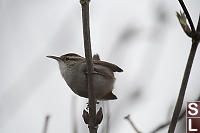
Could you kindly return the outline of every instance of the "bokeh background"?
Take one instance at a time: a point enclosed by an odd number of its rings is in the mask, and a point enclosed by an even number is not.
[[[124,118],[128,113],[136,126],[143,132],[150,132],[161,124],[166,122],[171,119],[172,114],[180,86],[191,45],[191,41],[183,32],[176,17],[176,11],[179,11],[181,8],[177,0],[142,0],[138,1],[134,0],[91,0],[90,9],[91,13],[90,17],[92,46],[92,52],[100,55],[101,59],[114,63],[123,68],[124,73],[116,73],[116,81],[114,93],[118,96],[118,100],[107,102],[101,102],[98,107],[103,106],[104,112],[104,119],[99,128],[99,133],[111,133],[134,132],[131,126]],[[88,132],[87,125],[85,125],[82,119],[82,110],[86,108],[87,99],[81,98],[75,95],[69,88],[61,77],[57,62],[44,57],[48,55],[60,55],[71,52],[74,52],[84,56],[81,16],[81,7],[78,0],[0,0],[0,82],[0,133],[42,133],[45,117],[50,116],[48,128],[48,133],[79,133]],[[185,101],[194,100],[200,95],[200,50],[198,49],[194,62],[186,93]],[[184,0],[196,26],[200,11],[200,0]],[[185,118],[177,126],[176,133],[182,133],[185,129]],[[163,128],[160,133],[167,132],[167,128]],[[185,102],[183,108],[185,108]]]

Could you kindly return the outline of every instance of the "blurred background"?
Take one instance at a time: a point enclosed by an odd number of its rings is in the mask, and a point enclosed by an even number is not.
[[[98,108],[102,105],[104,114],[104,119],[99,128],[99,133],[111,133],[134,132],[131,126],[124,117],[129,114],[131,119],[139,130],[147,133],[171,119],[172,114],[178,94],[191,45],[191,41],[182,30],[180,25],[176,17],[176,12],[181,9],[178,0],[142,0],[138,1],[134,0],[91,0],[90,9],[92,52],[100,55],[101,60],[105,60],[114,63],[121,67],[125,71],[122,73],[116,73],[116,79],[114,94],[118,96],[118,100],[107,102],[100,102]],[[81,7],[78,0],[0,0],[0,69],[0,133],[43,133],[45,118],[49,114],[48,133],[79,133],[88,132],[88,129],[81,116],[83,111],[86,107],[87,99],[81,98],[75,95],[66,84],[60,74],[57,62],[48,59],[44,56],[51,55],[55,55],[59,56],[66,53],[73,52],[84,56],[81,16]],[[185,101],[194,100],[200,95],[200,60],[200,50],[198,49],[194,62],[186,93]],[[199,16],[200,10],[200,0],[184,0],[196,27]],[[185,118],[178,123],[176,133],[182,133],[185,129]],[[163,128],[160,133],[167,132],[167,128]],[[186,107],[184,102],[183,110]]]

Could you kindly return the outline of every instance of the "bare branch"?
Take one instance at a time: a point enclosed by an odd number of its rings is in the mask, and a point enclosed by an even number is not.
[[[44,126],[43,129],[42,133],[47,133],[48,126],[50,117],[48,114],[45,118]]]
[[[183,1],[184,0],[178,0],[183,10],[186,15],[187,18],[190,25],[190,27],[193,33],[195,30],[195,28],[192,20],[186,7]]]
[[[172,120],[169,127],[168,133],[174,133],[174,132],[177,122],[182,106],[185,94],[186,89],[190,74],[194,58],[196,53],[197,47],[199,45],[195,45],[193,44],[191,48],[189,57],[187,63],[186,68],[184,74],[184,75],[181,86],[178,98],[177,100],[175,109],[173,115]]]
[[[126,119],[131,125],[134,130],[138,133],[143,133],[137,129],[130,117],[130,115],[128,115],[123,118]]]
[[[183,1],[181,0],[179,0],[179,2],[184,11],[189,22],[192,32],[192,44],[189,56],[185,70],[181,86],[179,93],[179,95],[176,104],[173,114],[172,118],[168,131],[168,133],[174,133],[175,129],[179,116],[182,106],[185,94],[185,93],[187,86],[190,74],[193,62],[195,56],[199,41],[199,39],[198,39],[200,35],[199,35],[197,30],[196,32],[192,21],[192,20],[186,7]]]
[[[186,17],[185,14],[180,11],[180,14],[179,12],[175,13],[177,14],[177,17],[182,27],[182,28],[186,34],[190,37],[192,37],[192,32],[187,23]]]
[[[88,76],[87,74],[88,82],[88,89],[89,107],[89,121],[88,125],[90,132],[91,133],[97,133],[96,113],[96,99],[94,93],[93,86],[94,86],[93,82],[93,78],[92,74],[94,69],[93,70],[92,55],[91,45],[90,36],[89,18],[89,0],[80,0],[81,5],[82,9],[82,14],[83,32],[84,41],[85,55],[87,64],[87,68]]]

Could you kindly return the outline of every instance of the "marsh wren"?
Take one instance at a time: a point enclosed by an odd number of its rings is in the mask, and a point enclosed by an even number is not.
[[[77,54],[73,53],[69,53],[59,57],[53,56],[48,56],[46,57],[51,58],[57,60],[59,65],[60,71],[62,76],[68,85],[74,93],[82,97],[88,98],[87,76],[87,68],[86,59],[83,57]],[[112,93],[114,81],[115,81],[114,73],[112,72],[122,72],[123,70],[119,67],[116,65],[103,61],[100,60],[98,55],[94,55],[96,56],[93,56],[93,63],[94,71],[92,75],[93,77],[94,86],[93,87],[95,95],[97,100],[113,100],[118,98]]]

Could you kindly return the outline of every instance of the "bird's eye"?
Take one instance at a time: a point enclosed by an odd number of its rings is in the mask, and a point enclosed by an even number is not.
[[[65,61],[68,61],[70,59],[67,57],[66,56]]]

